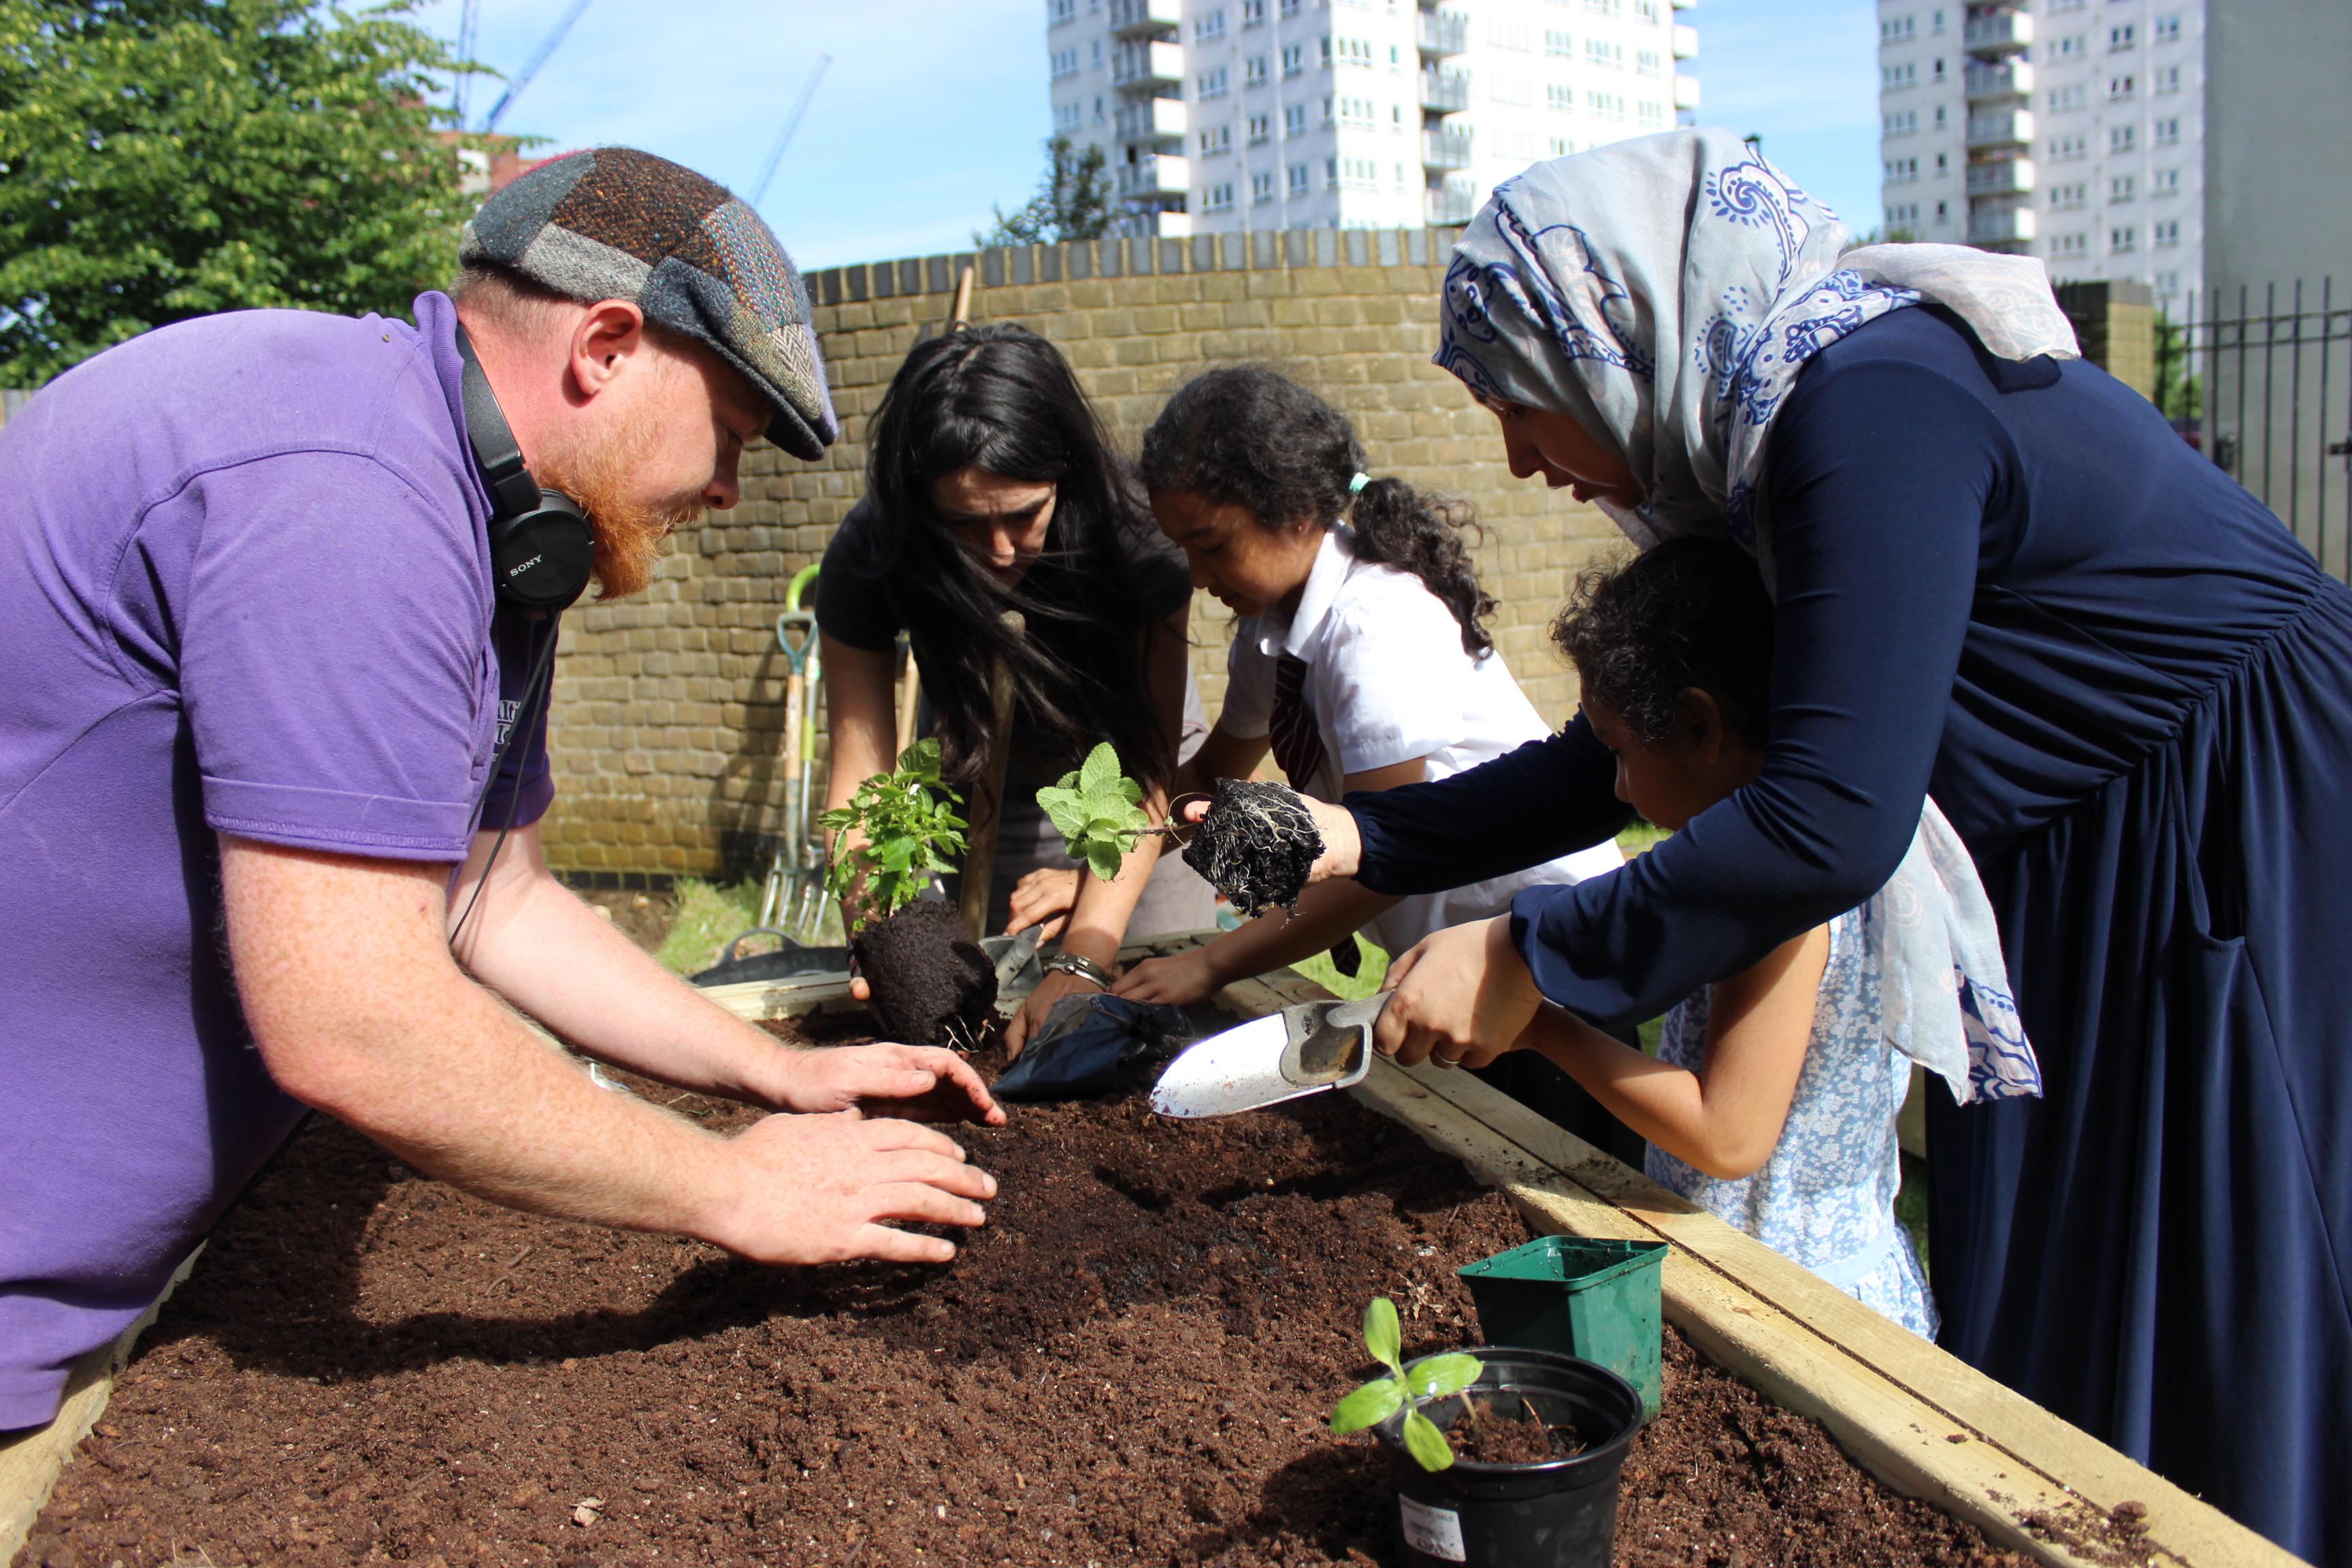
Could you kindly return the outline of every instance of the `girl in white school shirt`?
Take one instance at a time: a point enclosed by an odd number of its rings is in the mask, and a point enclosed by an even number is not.
[[[1177,789],[1204,789],[1209,779],[1247,777],[1270,751],[1295,789],[1328,802],[1349,791],[1387,789],[1462,772],[1548,733],[1481,623],[1496,606],[1480,586],[1462,541],[1467,510],[1393,479],[1366,479],[1364,455],[1348,421],[1314,395],[1262,365],[1212,370],[1180,389],[1145,435],[1139,468],[1160,529],[1186,552],[1194,581],[1238,616],[1223,709],[1204,746],[1178,775]],[[1232,982],[1328,950],[1360,929],[1391,953],[1402,952],[1435,929],[1502,913],[1518,889],[1538,882],[1573,882],[1622,864],[1615,846],[1605,844],[1513,875],[1445,892],[1396,900],[1337,879],[1307,889],[1294,918],[1274,910],[1198,949],[1138,964],[1114,987],[1118,994],[1174,1005],[1198,1000]]]

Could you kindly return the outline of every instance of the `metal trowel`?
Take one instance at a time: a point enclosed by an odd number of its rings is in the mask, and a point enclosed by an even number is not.
[[[1163,1115],[1187,1119],[1220,1116],[1265,1107],[1328,1089],[1350,1086],[1366,1077],[1372,1054],[1372,1027],[1391,995],[1385,992],[1358,1001],[1302,1003],[1201,1040],[1173,1059],[1152,1091],[1152,1110]]]

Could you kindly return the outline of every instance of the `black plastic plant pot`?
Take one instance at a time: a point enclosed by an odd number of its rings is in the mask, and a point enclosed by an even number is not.
[[[1572,1426],[1584,1447],[1570,1457],[1528,1464],[1487,1464],[1459,1458],[1446,1470],[1427,1471],[1402,1448],[1401,1415],[1373,1428],[1389,1449],[1399,1498],[1402,1562],[1413,1566],[1464,1564],[1479,1568],[1607,1568],[1612,1560],[1622,1461],[1644,1418],[1640,1396],[1624,1378],[1599,1364],[1555,1352],[1522,1348],[1475,1348],[1485,1370],[1468,1394],[1500,1397],[1497,1404],[1531,1409],[1549,1427]],[[1422,1403],[1422,1412],[1444,1431],[1465,1417],[1464,1398],[1457,1395]]]

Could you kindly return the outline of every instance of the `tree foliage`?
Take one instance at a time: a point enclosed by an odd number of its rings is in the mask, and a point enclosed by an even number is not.
[[[158,325],[224,310],[276,307],[406,314],[415,294],[449,278],[464,212],[456,149],[435,133],[430,101],[452,62],[438,41],[404,18],[408,0],[353,13],[299,0],[0,0],[0,384],[33,387],[94,353]]]
[[[1010,216],[995,207],[996,227],[991,232],[974,234],[975,245],[984,247],[1096,239],[1107,233],[1116,214],[1104,152],[1099,145],[1078,146],[1058,133],[1047,141],[1048,167],[1035,197]]]

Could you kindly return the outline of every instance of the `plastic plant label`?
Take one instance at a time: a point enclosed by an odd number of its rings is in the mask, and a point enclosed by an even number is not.
[[[1416,1551],[1441,1561],[1454,1563],[1467,1562],[1459,1514],[1453,1510],[1423,1504],[1408,1497],[1399,1497],[1402,1531],[1407,1543]]]

